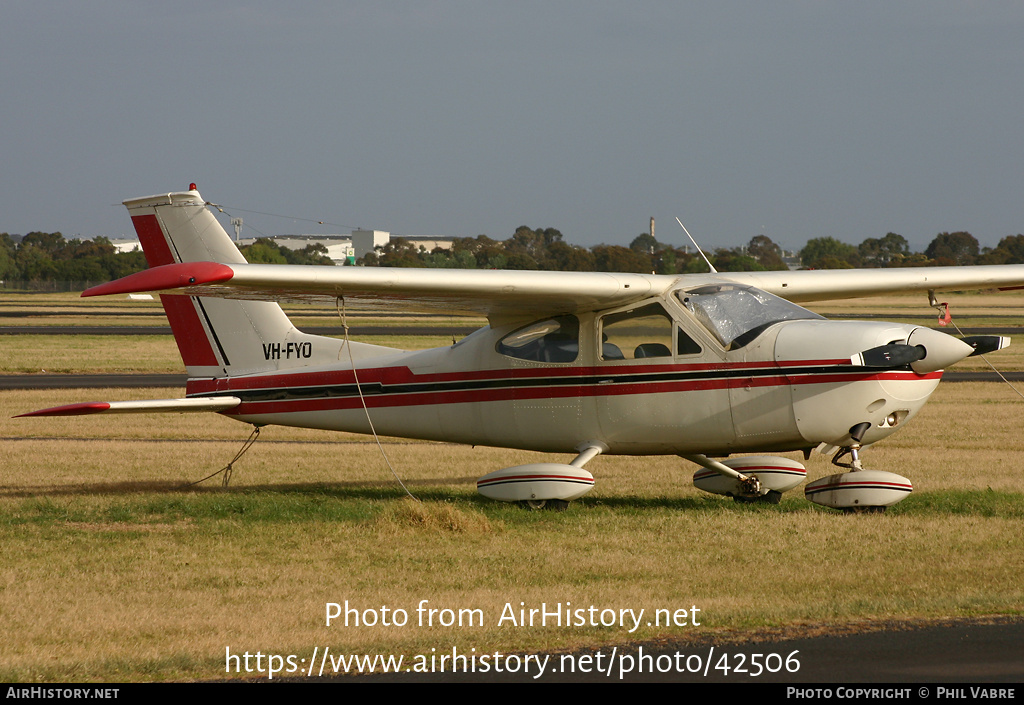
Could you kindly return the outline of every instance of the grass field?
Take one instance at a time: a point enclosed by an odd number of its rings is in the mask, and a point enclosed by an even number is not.
[[[236,466],[228,488],[215,478],[197,487],[183,486],[226,465],[248,434],[248,427],[217,415],[184,415],[10,419],[15,413],[74,401],[166,397],[174,390],[43,390],[0,393],[0,435],[5,455],[0,483],[0,616],[0,681],[45,681],[212,679],[225,677],[225,650],[312,656],[313,647],[352,654],[428,654],[452,649],[525,653],[595,647],[604,644],[728,634],[740,638],[762,629],[820,630],[821,625],[868,625],[879,620],[1022,614],[1024,610],[1024,496],[1020,488],[1024,402],[1003,384],[941,384],[929,405],[900,433],[863,453],[866,465],[912,478],[916,491],[884,515],[847,516],[817,507],[794,490],[777,506],[747,506],[701,493],[689,484],[694,467],[677,458],[598,457],[589,464],[598,486],[564,513],[535,512],[486,500],[475,492],[475,478],[497,468],[544,460],[567,463],[570,457],[386,439],[384,447],[394,467],[420,501],[405,498],[371,440],[355,435],[271,427]],[[567,602],[576,607],[700,609],[700,627],[547,627],[497,625],[505,606],[533,608]],[[325,604],[346,602],[361,609],[405,609],[412,623],[402,627],[325,625]],[[471,626],[413,626],[422,599],[435,609],[478,609],[485,623]],[[74,338],[39,340],[37,354],[43,361]],[[827,458],[814,455],[807,464],[811,479],[832,473]]]

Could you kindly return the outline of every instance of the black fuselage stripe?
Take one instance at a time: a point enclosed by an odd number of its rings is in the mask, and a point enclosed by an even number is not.
[[[362,395],[366,396],[385,395],[426,394],[504,389],[545,388],[676,382],[712,381],[732,379],[775,377],[800,377],[841,374],[862,375],[876,375],[881,372],[910,370],[880,370],[876,368],[831,365],[810,367],[707,370],[691,372],[633,373],[543,377],[512,377],[488,380],[459,380],[443,382],[405,383],[390,384],[374,381],[332,385],[278,386],[260,389],[231,389],[210,393],[200,393],[199,396],[233,396],[249,402],[344,398]]]

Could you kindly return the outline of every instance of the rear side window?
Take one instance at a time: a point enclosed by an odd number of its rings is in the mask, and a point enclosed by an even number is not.
[[[500,354],[519,359],[540,362],[563,363],[575,362],[579,352],[579,323],[576,317],[567,315],[554,317],[535,322],[514,331],[500,340],[496,348]]]

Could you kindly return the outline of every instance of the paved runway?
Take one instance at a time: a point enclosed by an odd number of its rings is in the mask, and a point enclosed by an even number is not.
[[[362,676],[357,680],[388,682],[628,682],[866,684],[1017,684],[1017,699],[1024,693],[1019,684],[1024,683],[1024,617],[995,617],[983,619],[922,622],[900,621],[874,622],[851,626],[808,625],[780,628],[776,633],[766,632],[743,636],[699,638],[695,641],[619,646],[612,658],[612,647],[576,652],[563,658],[558,653],[550,656],[547,673],[535,680],[536,667],[531,674],[511,673],[406,674]],[[791,673],[784,667],[775,672],[752,676],[751,655],[762,654],[761,663],[782,664],[792,655],[799,668]],[[659,662],[665,673],[635,673],[642,653],[651,670],[658,671]],[[714,665],[742,664],[740,672],[715,669]],[[705,672],[689,673],[699,661],[703,666],[710,659],[711,667]],[[606,670],[597,673],[598,651]],[[782,657],[766,660],[763,656],[771,652]],[[621,673],[618,669],[633,665],[633,672]],[[566,672],[573,663],[578,668],[575,673]],[[925,699],[916,689],[913,699]],[[588,673],[581,672],[580,665],[590,668]],[[675,664],[682,666],[683,673],[674,668]],[[932,685],[929,696],[937,695]]]

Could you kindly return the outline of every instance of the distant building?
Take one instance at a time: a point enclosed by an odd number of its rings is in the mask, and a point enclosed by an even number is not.
[[[322,244],[327,250],[327,256],[337,265],[351,264],[377,248],[387,245],[392,239],[391,233],[386,231],[357,229],[349,235],[341,234],[300,234],[280,235],[267,237],[279,246],[294,250],[301,250],[311,244]],[[417,249],[422,247],[429,252],[439,248],[450,251],[454,238],[446,237],[412,236],[401,237],[397,236],[393,239],[405,241]],[[138,238],[125,238],[111,241],[117,252],[142,251]],[[243,238],[234,242],[238,246],[245,246],[253,244],[257,238]]]
[[[340,234],[296,234],[274,236],[259,239],[269,239],[279,246],[292,250],[301,250],[312,244],[319,244],[326,248],[328,257],[337,265],[342,265],[350,263],[354,254],[351,236]],[[253,244],[257,238],[242,238],[235,243],[239,246],[245,246]]]
[[[436,249],[451,250],[453,246],[454,238],[450,237],[409,236],[395,236],[394,240],[400,240],[408,243],[415,249],[424,248],[427,252],[431,252]]]
[[[117,253],[128,253],[136,251],[141,251],[141,246],[139,240],[136,238],[126,238],[124,239],[109,240]]]
[[[354,253],[351,237],[345,235],[337,234],[335,235],[284,235],[271,238],[277,245],[293,250],[301,250],[312,244],[319,244],[326,248],[328,257],[338,265],[347,263]]]
[[[390,233],[385,231],[357,229],[352,231],[351,236],[351,242],[354,249],[354,254],[356,261],[367,254],[374,251],[376,247],[387,245],[390,240]]]
[[[790,271],[795,271],[800,269],[802,265],[798,251],[783,251],[783,261],[787,266]]]
[[[338,265],[353,263],[379,247],[387,245],[393,239],[407,242],[418,250],[421,246],[429,252],[437,248],[451,250],[454,238],[446,237],[406,236],[393,238],[389,231],[356,229],[349,235],[316,235],[310,234],[273,236],[268,238],[280,246],[299,251],[310,244],[321,244],[327,248],[329,257]],[[238,246],[252,244],[255,240],[251,238],[238,241]]]

